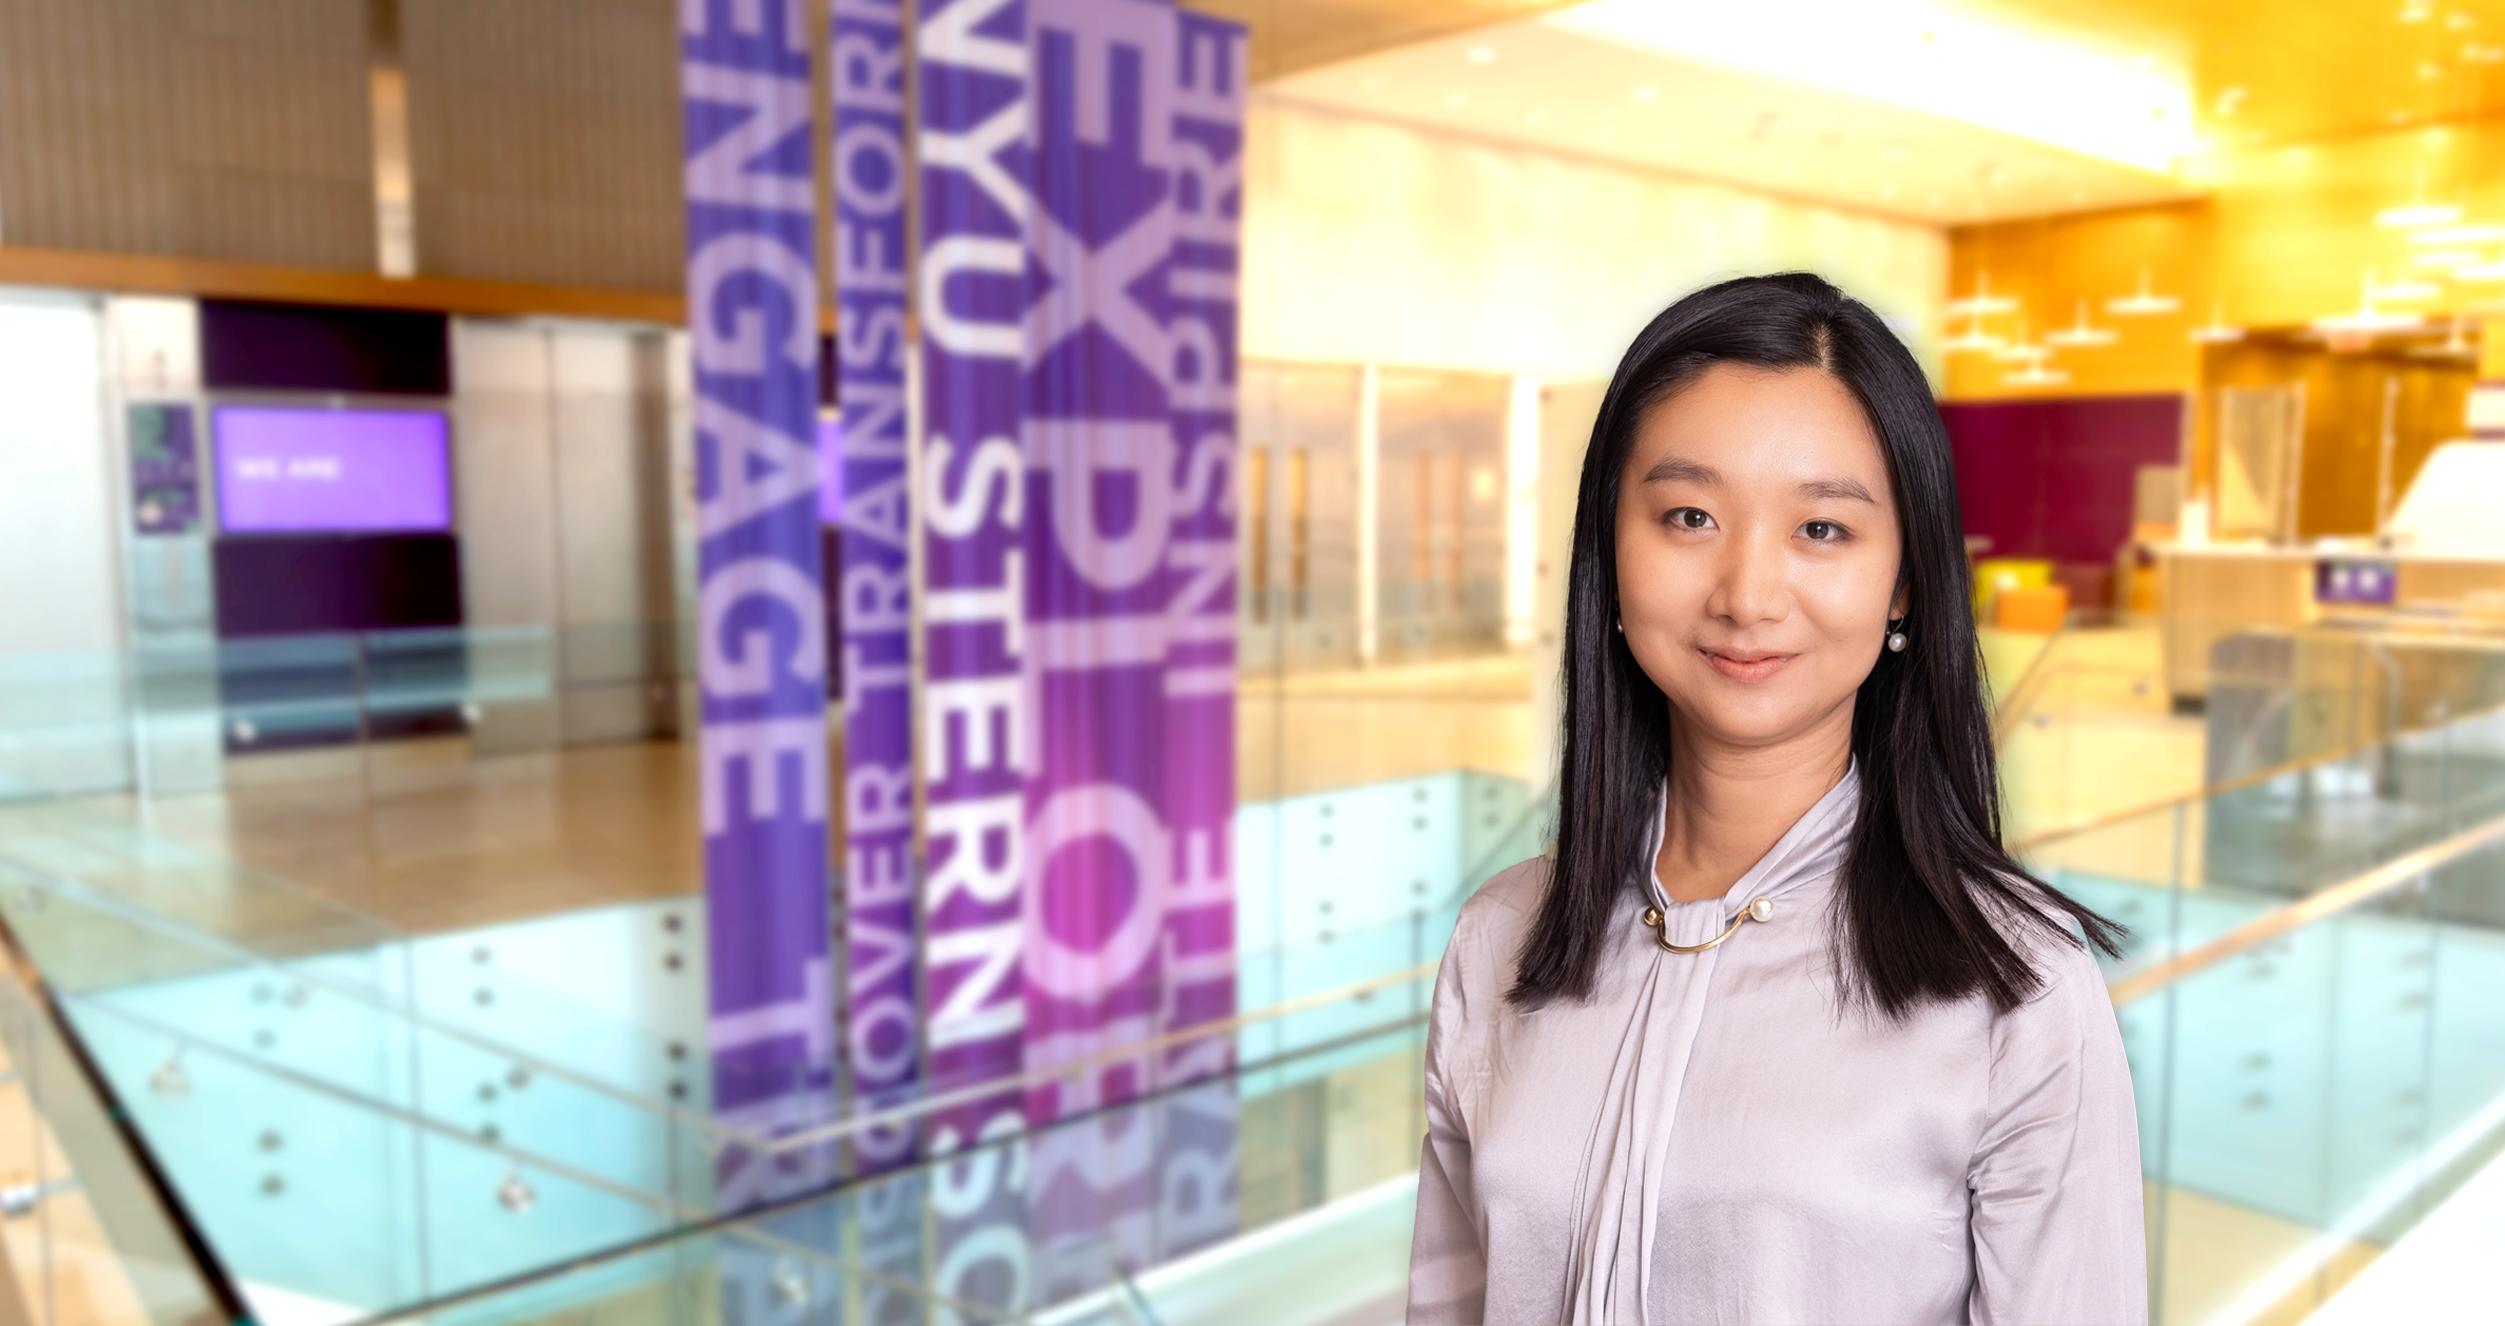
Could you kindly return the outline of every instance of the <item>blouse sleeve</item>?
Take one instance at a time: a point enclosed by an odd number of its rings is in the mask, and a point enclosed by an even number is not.
[[[1409,1276],[1406,1320],[1410,1326],[1457,1326],[1483,1321],[1486,1265],[1473,1180],[1472,1151],[1465,1121],[1455,1107],[1451,1084],[1462,1078],[1473,1052],[1466,1030],[1472,1011],[1467,1004],[1462,975],[1475,918],[1465,909],[1443,955],[1431,1000],[1424,1068],[1425,1135],[1421,1155]]]
[[[2056,943],[2045,965],[2045,985],[2029,1002],[1994,1019],[1985,1122],[1969,1171],[1973,1276],[1967,1318],[1976,1325],[2059,1323],[2069,1326],[2143,1326],[2148,1321],[2141,1166],[2133,1092],[2114,1008],[2092,953]]]

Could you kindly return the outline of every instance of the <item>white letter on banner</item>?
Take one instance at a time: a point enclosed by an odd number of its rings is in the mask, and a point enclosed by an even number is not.
[[[1169,211],[1162,206],[1143,217],[1101,249],[1092,250],[1039,210],[1032,218],[1034,256],[1053,284],[1028,315],[1028,328],[1033,341],[1028,362],[1038,360],[1058,342],[1093,323],[1103,329],[1131,357],[1163,383],[1171,374],[1169,334],[1163,322],[1144,310],[1130,292],[1135,283],[1167,256],[1175,235]]]
[[[1028,982],[1060,1000],[1085,1003],[1101,998],[1108,989],[1117,989],[1157,952],[1161,936],[1171,848],[1160,814],[1135,791],[1116,783],[1103,782],[1057,790],[1030,822],[1030,852],[1039,880],[1023,891],[1028,951],[1025,972]],[[1093,950],[1078,950],[1064,944],[1044,916],[1047,890],[1040,883],[1057,851],[1098,838],[1111,842],[1128,859],[1133,876],[1129,912]],[[1112,897],[1112,889],[1099,889],[1099,901]]]
[[[804,497],[814,498],[819,490],[818,456],[812,445],[781,433],[716,398],[700,395],[695,402],[695,428],[700,435],[711,434],[716,440],[714,492],[699,502],[699,528],[702,536],[709,539],[765,511]],[[763,462],[763,474],[752,474],[752,462]]]
[[[825,654],[824,615],[817,584],[793,564],[769,557],[748,557],[717,569],[699,585],[700,649],[699,677],[707,694],[719,698],[762,695],[772,690],[771,634],[760,626],[742,633],[737,649],[730,648],[723,627],[732,610],[747,603],[765,602],[779,605],[795,627],[796,639],[787,659],[786,676],[803,682],[823,679]]]
[[[1028,54],[1023,40],[984,36],[981,31],[995,16],[1017,0],[962,0],[935,14],[925,11],[917,30],[919,55],[925,63],[951,65],[1025,80]]]
[[[1020,360],[1024,352],[1024,338],[1017,324],[959,318],[946,299],[948,283],[957,276],[1023,279],[1027,250],[1015,240],[953,235],[927,247],[921,271],[921,289],[924,330],[934,344],[955,354],[979,358]]]
[[[692,348],[699,368],[709,372],[759,377],[767,371],[766,324],[776,311],[755,306],[727,309],[716,307],[720,290],[736,274],[752,273],[765,278],[781,297],[780,320],[786,332],[780,348],[788,362],[809,369],[816,365],[815,335],[806,300],[814,278],[808,260],[756,232],[729,232],[709,240],[690,258],[689,281]]]
[[[811,125],[811,102],[807,80],[692,63],[683,72],[683,91],[688,100],[738,106],[749,112],[738,125],[688,157],[683,185],[689,201],[807,214],[815,208],[814,181],[808,172],[797,175],[751,169],[756,161]]]
[[[708,838],[723,831],[729,824],[726,789],[734,772],[746,766],[747,819],[765,822],[791,814],[806,822],[823,823],[827,806],[827,751],[824,720],[819,714],[800,717],[718,723],[702,728],[700,749],[706,762],[720,772],[701,780],[703,830]],[[797,805],[786,808],[782,798],[780,765],[775,756],[788,756],[798,773]]]
[[[1049,478],[1055,540],[1068,564],[1099,588],[1118,589],[1133,587],[1160,569],[1171,528],[1170,506],[1174,448],[1170,425],[1165,421],[1031,420],[1024,429],[1032,464],[1044,470]],[[1137,496],[1131,528],[1117,537],[1101,528],[1095,499],[1099,473],[1127,471]]]

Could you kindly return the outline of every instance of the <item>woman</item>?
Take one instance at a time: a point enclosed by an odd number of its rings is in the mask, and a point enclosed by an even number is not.
[[[1951,461],[1941,420],[1914,359],[1869,310],[1814,274],[1728,280],[1680,299],[1635,338],[1604,398],[1581,473],[1568,591],[1565,726],[1555,853],[1501,871],[1463,906],[1434,990],[1425,1072],[1427,1116],[1409,1286],[1411,1322],[2143,1323],[2147,1313],[2137,1121],[2116,1019],[2087,939],[2116,954],[2122,930],[2023,871],[2000,847],[1994,750],[1981,688]]]

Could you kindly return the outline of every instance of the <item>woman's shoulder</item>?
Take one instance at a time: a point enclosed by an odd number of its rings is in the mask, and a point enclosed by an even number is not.
[[[1484,930],[1527,927],[1539,909],[1548,881],[1552,859],[1544,855],[1527,858],[1501,869],[1478,886],[1464,902],[1460,914],[1463,921]]]
[[[2010,895],[1996,898],[1989,907],[2000,935],[2035,974],[2035,988],[2020,1007],[2001,1014],[2005,1018],[2032,1009],[2035,1016],[2075,1016],[2082,1012],[2111,1014],[2105,973],[2079,919],[2061,905],[2061,896],[2050,886],[2019,877],[2006,877]]]
[[[1538,912],[1549,876],[1550,857],[1536,856],[1511,864],[1483,881],[1461,905],[1447,948],[1447,965],[1464,968],[1473,985],[1500,989],[1511,983],[1510,962]]]

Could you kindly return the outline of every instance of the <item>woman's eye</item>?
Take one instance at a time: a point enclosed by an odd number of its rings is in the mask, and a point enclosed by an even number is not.
[[[1803,530],[1809,532],[1813,541],[1839,542],[1848,537],[1843,528],[1834,522],[1822,520],[1814,520],[1804,523]],[[1821,534],[1821,529],[1827,533]]]
[[[1664,516],[1663,521],[1675,529],[1697,530],[1711,527],[1712,521],[1710,515],[1695,507],[1682,507],[1673,509]]]

